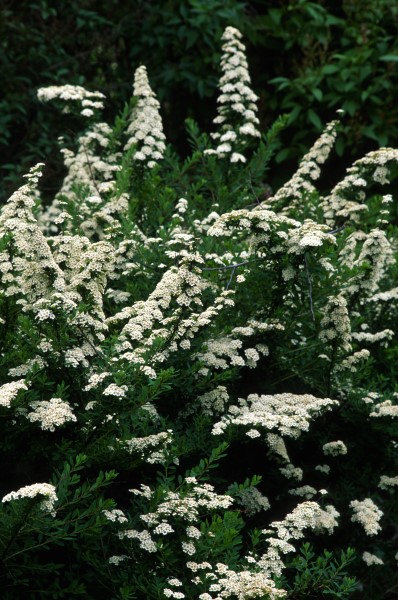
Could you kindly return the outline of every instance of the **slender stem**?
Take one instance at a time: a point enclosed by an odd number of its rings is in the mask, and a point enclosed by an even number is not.
[[[236,267],[232,270],[231,275],[227,284],[226,289],[227,290],[228,290],[231,283],[236,270]]]
[[[204,271],[214,271],[218,270],[235,269],[240,266],[245,265],[249,263],[255,261],[243,261],[243,262],[230,265],[228,265],[217,267],[202,267],[201,270]]]

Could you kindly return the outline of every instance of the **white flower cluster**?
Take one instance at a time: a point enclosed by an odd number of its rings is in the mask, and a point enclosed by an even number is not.
[[[184,483],[193,485],[188,491],[167,491],[164,498],[158,505],[155,512],[141,515],[141,520],[151,527],[157,526],[161,522],[170,517],[180,519],[191,524],[199,521],[200,515],[203,511],[207,512],[219,509],[228,509],[234,501],[230,495],[219,495],[214,492],[214,487],[208,483],[198,484],[195,478],[186,478]]]
[[[362,501],[354,500],[350,502],[350,506],[353,510],[354,514],[351,518],[351,522],[359,522],[363,527],[367,535],[371,536],[377,534],[381,529],[379,522],[383,514],[383,513],[370,498],[367,498]]]
[[[121,539],[137,539],[139,542],[140,548],[147,552],[152,553],[157,551],[157,547],[149,531],[147,530],[138,531],[133,529],[132,529],[119,532],[118,537]]]
[[[28,388],[26,384],[25,380],[21,380],[3,384],[0,388],[0,405],[8,408],[11,406],[11,402],[16,398],[20,390],[27,390]]]
[[[242,232],[247,236],[248,232],[256,234],[256,238],[252,240],[253,247],[266,245],[268,250],[272,232],[276,233],[276,237],[280,245],[275,245],[271,252],[286,250],[283,244],[288,237],[287,231],[291,228],[298,228],[302,224],[298,221],[259,206],[254,208],[253,210],[241,209],[222,214],[213,224],[208,231],[208,235],[215,237],[230,237],[238,233]]]
[[[146,301],[139,301],[107,320],[107,324],[112,324],[121,321],[127,321],[120,333],[117,349],[119,353],[120,361],[127,361],[138,365],[140,369],[151,378],[156,378],[156,372],[154,368],[157,363],[163,363],[171,353],[188,346],[187,342],[203,327],[210,324],[215,317],[228,305],[234,305],[230,296],[234,293],[226,290],[213,300],[213,304],[199,312],[193,311],[197,307],[201,308],[203,304],[201,296],[203,291],[211,287],[210,283],[198,274],[199,269],[195,265],[203,260],[195,254],[183,258],[179,267],[171,267],[164,275]],[[174,323],[176,329],[170,341],[170,331]],[[159,342],[162,338],[164,345],[159,349]],[[183,311],[185,316],[181,318]]]
[[[268,498],[261,493],[258,489],[254,487],[249,487],[251,488],[244,489],[237,492],[236,496],[238,503],[242,505],[244,508],[245,513],[249,516],[251,516],[261,511],[265,511],[270,508],[270,504]]]
[[[133,529],[123,530],[118,533],[119,539],[137,539],[142,549],[148,552],[157,552],[156,537],[167,535],[175,531],[169,520],[187,523],[186,531],[187,539],[182,542],[182,549],[186,554],[191,555],[195,553],[196,549],[192,540],[201,537],[201,531],[192,524],[200,522],[200,514],[220,509],[225,510],[232,504],[233,500],[229,495],[219,495],[214,492],[214,487],[207,483],[199,484],[195,477],[185,477],[185,486],[176,491],[167,491],[158,502],[155,512],[141,514],[140,518],[146,525],[147,529],[140,531]],[[150,501],[154,494],[147,486],[141,485],[141,489],[129,491]]]
[[[163,590],[163,594],[168,598],[182,599],[186,597],[184,593],[174,590],[168,589],[170,588],[166,588]],[[169,581],[169,585],[171,585],[170,583]]]
[[[325,455],[338,456],[347,454],[347,448],[345,444],[340,440],[336,441],[329,442],[324,444],[322,448]]]
[[[320,533],[325,532],[332,533],[337,524],[336,518],[340,514],[329,504],[324,511],[316,502],[306,501],[299,505],[281,521],[275,521],[270,524],[270,529],[263,530],[264,535],[270,536],[267,540],[269,546],[267,551],[256,564],[263,570],[266,575],[271,576],[273,575],[280,576],[284,565],[281,555],[296,551],[294,547],[290,541],[304,538],[304,530],[308,528]]]
[[[326,242],[336,244],[336,240],[333,234],[327,233],[329,231],[329,227],[315,222],[310,219],[306,219],[300,227],[289,231],[287,245],[289,254],[302,254],[310,249],[320,247]]]
[[[155,434],[140,438],[134,438],[120,441],[121,445],[126,448],[129,453],[138,453],[144,461],[153,464],[158,463],[162,464],[165,460],[167,447],[172,443],[172,430],[168,430],[168,431]]]
[[[128,387],[125,385],[119,386],[113,383],[112,383],[105,388],[103,392],[104,397],[105,396],[111,396],[120,399],[125,397],[128,390]]]
[[[362,557],[363,561],[369,566],[379,565],[383,565],[384,563],[382,559],[381,559],[377,556],[366,551],[362,553]]]
[[[385,476],[387,475],[382,475],[379,482],[378,486],[380,489],[387,490],[396,486],[398,486],[398,476],[393,477]]]
[[[123,523],[128,521],[127,517],[125,515],[122,510],[118,509],[114,509],[110,511],[106,510],[102,511],[104,515],[109,521],[119,523]]]
[[[59,427],[67,422],[73,421],[77,421],[77,419],[73,412],[69,403],[59,398],[52,398],[48,401],[32,401],[29,406],[33,410],[26,415],[27,419],[32,422],[39,422],[42,430],[55,431],[55,427]]]
[[[330,470],[330,466],[326,464],[315,465],[315,470],[322,473],[327,474],[325,475],[329,474]]]
[[[37,496],[44,496],[44,500],[41,501],[40,506],[41,509],[52,514],[52,516],[55,516],[54,505],[58,498],[56,494],[56,489],[53,485],[46,483],[38,483],[23,487],[16,491],[11,492],[2,498],[2,502],[12,501],[24,498],[34,498]]]
[[[105,99],[105,95],[97,91],[91,92],[80,86],[67,84],[62,86],[51,86],[40,88],[37,94],[39,100],[43,102],[48,102],[54,100],[60,100],[65,103],[64,112],[69,112],[70,109],[67,103],[78,104],[80,108],[80,114],[85,117],[91,117],[95,114],[95,110],[102,109],[104,106],[103,100]]]
[[[262,344],[258,344],[253,348],[244,349],[239,355],[239,350],[242,349],[243,343],[240,339],[237,339],[233,336],[224,336],[217,339],[207,341],[203,352],[196,353],[193,357],[197,358],[208,367],[215,369],[226,369],[232,366],[246,366],[250,368],[255,368],[260,358],[260,353],[268,355],[268,348]]]
[[[394,418],[398,417],[398,404],[392,404],[392,400],[386,400],[379,403],[374,406],[374,410],[370,413],[370,417],[374,417],[376,418],[383,417],[387,417]]]
[[[284,467],[279,468],[279,470],[285,477],[289,479],[293,479],[297,481],[301,481],[303,477],[303,471],[302,469],[298,467],[294,467],[294,465],[290,463],[289,463]]]
[[[270,600],[275,600],[286,596],[286,591],[275,588],[275,583],[265,574],[260,571],[256,572],[247,570],[237,571],[230,569],[226,564],[218,563],[214,570],[215,578],[215,582],[209,585],[209,593],[199,595],[200,600],[210,600],[220,598],[236,598],[236,600],[245,600],[249,598],[266,598]],[[212,591],[216,593],[216,596],[211,595]]]
[[[346,351],[351,351],[351,324],[347,306],[347,300],[340,294],[329,298],[324,309],[324,315],[320,324],[322,328],[319,335],[319,339],[327,344],[334,344]]]
[[[309,485],[305,485],[297,488],[293,488],[289,490],[289,494],[299,496],[309,500],[319,492],[316,489]]]
[[[369,181],[375,181],[380,182],[381,178],[380,175],[383,174],[382,181],[384,183],[388,182],[388,177],[390,166],[398,162],[398,150],[390,148],[382,148],[378,150],[370,152],[361,159],[357,160],[347,171],[346,177],[336,185],[328,196],[323,200],[323,210],[327,224],[333,226],[336,220],[343,218],[358,222],[362,213],[367,210],[367,206],[363,203],[366,197],[365,190]]]
[[[358,283],[357,288],[355,285],[356,281],[354,281],[354,292],[360,290],[364,291],[368,294],[374,294],[378,289],[378,285],[384,276],[386,271],[389,266],[395,264],[394,251],[384,231],[376,228],[367,235],[358,258],[354,264],[360,266],[364,264],[367,266],[366,273],[358,277]]]
[[[394,332],[390,329],[385,329],[376,333],[371,333],[366,331],[356,332],[358,333],[353,332],[351,337],[357,341],[369,343],[371,344],[383,341],[385,346],[386,341],[390,340],[394,337]]]
[[[213,154],[221,158],[228,157],[231,163],[246,162],[246,158],[242,153],[248,144],[248,140],[261,137],[257,127],[259,123],[256,102],[258,98],[250,88],[250,79],[247,61],[245,55],[245,45],[241,42],[242,34],[236,29],[230,26],[224,32],[222,39],[224,43],[222,47],[223,53],[221,60],[222,77],[219,82],[220,94],[218,98],[218,114],[213,123],[218,126],[219,131],[211,134],[212,138],[218,142],[216,149],[206,149],[204,153]]]
[[[137,99],[137,103],[133,110],[128,128],[126,133],[130,136],[125,146],[125,151],[134,146],[133,160],[137,161],[149,168],[153,168],[163,157],[165,149],[165,136],[163,132],[163,126],[159,111],[160,105],[153,90],[150,87],[145,66],[140,66],[135,72],[133,94]]]
[[[323,413],[332,409],[332,407],[338,405],[338,401],[327,398],[320,399],[308,394],[299,395],[287,393],[272,396],[252,394],[246,399],[239,399],[239,404],[230,406],[227,414],[223,416],[221,420],[214,425],[212,431],[213,435],[222,435],[228,427],[235,426],[254,427],[267,430],[275,429],[282,435],[298,438],[303,431],[307,431],[311,420]]]
[[[43,212],[39,219],[41,229],[50,234],[59,233],[61,224],[64,230],[69,230],[72,226],[71,217],[66,208],[70,202],[76,203],[79,207],[78,221],[84,233],[90,238],[95,235],[103,239],[103,228],[115,225],[116,221],[114,214],[126,207],[124,196],[105,202],[106,197],[114,191],[116,173],[120,170],[120,154],[108,150],[112,129],[105,123],[95,123],[79,137],[76,152],[66,148],[61,148],[67,173],[64,179],[60,190],[52,202]],[[86,194],[83,200],[78,190],[85,190]]]
[[[117,566],[122,562],[129,559],[130,558],[126,555],[114,555],[108,558],[110,559],[108,560],[109,564],[112,564]]]
[[[297,207],[303,200],[303,195],[316,191],[312,182],[319,179],[321,172],[320,167],[327,159],[334,144],[336,137],[336,131],[339,120],[334,120],[327,125],[324,131],[301,161],[298,169],[288,182],[281,187],[274,196],[267,200],[267,203],[276,203],[286,205],[284,210],[288,212]]]
[[[334,506],[330,505],[326,505],[325,509],[321,509],[319,513],[317,514],[316,518],[315,533],[333,533],[334,528],[338,526],[338,522],[337,519],[341,514],[336,510]]]

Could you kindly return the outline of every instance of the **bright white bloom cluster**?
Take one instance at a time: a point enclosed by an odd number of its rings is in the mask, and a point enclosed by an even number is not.
[[[339,515],[333,506],[328,505],[324,511],[317,503],[310,501],[305,501],[299,505],[281,521],[271,522],[270,529],[262,530],[265,535],[272,535],[267,540],[269,547],[267,551],[260,559],[257,564],[261,567],[268,576],[276,575],[279,576],[284,568],[284,564],[281,555],[296,551],[291,541],[303,538],[305,529],[311,529],[315,531],[332,533],[337,524],[336,517]]]
[[[148,530],[139,531],[132,529],[119,532],[118,537],[121,539],[137,539],[139,542],[140,548],[147,552],[152,553],[157,551],[157,546]]]
[[[362,268],[356,276],[350,279],[345,288],[350,295],[359,294],[371,295],[378,291],[380,282],[384,277],[389,266],[395,264],[394,250],[384,231],[375,227],[367,234],[361,231],[355,231],[348,238],[344,247],[341,252],[341,262],[351,268],[366,266],[366,270]],[[378,302],[379,299],[386,300],[390,299],[387,294],[387,297],[383,298],[376,297]],[[356,253],[358,245],[361,248],[357,257]]]
[[[151,526],[156,526],[166,518],[177,518],[192,524],[198,521],[202,512],[210,511],[229,508],[233,502],[232,496],[226,495],[219,495],[214,492],[214,487],[208,483],[200,484],[196,483],[196,478],[185,478],[186,484],[192,484],[192,488],[185,492],[181,491],[177,492],[167,492],[164,498],[158,505],[155,512],[141,515],[141,520]]]
[[[255,368],[260,358],[260,353],[268,355],[268,348],[260,343],[253,348],[247,348],[242,351],[243,341],[232,335],[230,336],[224,336],[217,339],[207,341],[203,352],[196,353],[193,357],[197,358],[208,367],[216,369],[221,369],[225,370],[231,366],[246,366],[250,368]]]
[[[347,454],[347,448],[345,444],[340,440],[336,441],[329,442],[324,444],[322,448],[325,455],[329,455],[334,456],[343,455]]]
[[[133,160],[137,161],[149,168],[153,168],[163,157],[165,146],[165,136],[163,132],[163,126],[159,111],[160,105],[154,93],[149,84],[146,67],[141,65],[135,72],[133,94],[137,99],[137,103],[133,110],[127,132],[130,137],[125,146],[125,151],[134,146]]]
[[[367,498],[362,501],[354,500],[349,503],[354,512],[353,516],[351,517],[351,521],[360,523],[363,527],[367,535],[371,536],[377,534],[381,529],[379,522],[383,514],[383,513],[370,498]]]
[[[246,399],[239,399],[239,404],[230,406],[227,414],[223,416],[221,420],[214,425],[212,431],[213,435],[222,435],[229,426],[236,426],[253,427],[268,431],[274,429],[281,434],[289,437],[298,438],[302,431],[308,431],[310,422],[317,416],[332,409],[332,407],[338,405],[338,401],[327,398],[319,399],[309,394],[297,395],[289,393],[285,393],[272,396],[252,394]]]
[[[384,564],[383,560],[378,557],[377,556],[366,551],[362,553],[362,557],[363,561],[369,566],[379,565],[383,565]]]
[[[166,588],[163,590],[163,594],[168,598],[182,599],[186,597],[184,593],[174,590],[168,589],[170,588]],[[171,585],[170,583],[169,581],[169,585]]]
[[[39,483],[23,487],[16,491],[11,492],[2,498],[2,502],[12,501],[25,498],[34,498],[38,496],[44,496],[44,500],[41,501],[40,506],[41,509],[50,513],[55,517],[54,505],[58,498],[56,494],[56,489],[53,485],[46,483]]]
[[[104,105],[103,101],[105,98],[104,94],[97,91],[91,92],[80,86],[67,84],[62,86],[51,86],[40,88],[37,93],[39,101],[46,102],[54,100],[60,100],[65,104],[63,112],[70,112],[70,107],[69,103],[78,105],[80,109],[80,114],[85,117],[92,117],[98,109],[102,109]]]
[[[165,462],[166,456],[167,447],[172,443],[172,430],[168,430],[168,431],[150,435],[142,438],[134,438],[126,440],[120,442],[122,446],[126,448],[129,453],[138,453],[144,461],[152,464]]]
[[[321,321],[321,331],[319,335],[319,339],[329,345],[330,344],[340,347],[345,351],[351,351],[351,324],[347,306],[347,300],[341,294],[329,298],[324,309],[324,315]]]
[[[346,177],[336,185],[329,195],[324,199],[323,208],[327,224],[333,226],[336,220],[343,218],[358,222],[362,213],[368,209],[364,202],[366,195],[365,190],[369,181],[376,181],[380,183],[382,174],[382,183],[387,183],[390,167],[398,162],[398,150],[390,148],[382,148],[366,154],[364,158],[357,160],[347,171]]]
[[[317,514],[316,521],[315,532],[320,533],[333,533],[334,528],[338,526],[338,522],[337,519],[341,514],[336,510],[334,506],[330,505],[326,505],[325,509],[321,509],[321,511]]]
[[[127,392],[128,388],[126,385],[118,386],[115,384],[111,384],[107,386],[103,392],[104,397],[105,396],[112,396],[120,399],[125,397]]]
[[[118,509],[114,509],[110,511],[106,510],[102,510],[104,515],[109,521],[119,523],[123,523],[128,521],[127,517],[125,515],[122,510]]]
[[[106,197],[114,190],[116,173],[120,170],[120,162],[118,153],[110,153],[108,149],[112,130],[106,123],[95,123],[79,137],[76,151],[63,147],[61,149],[67,174],[63,181],[61,188],[54,200],[44,211],[39,220],[42,230],[51,234],[58,233],[61,227],[65,230],[71,229],[70,216],[65,210],[65,200],[74,201],[79,207],[78,221],[85,234],[90,238],[94,235],[103,239],[103,228],[116,224],[114,214],[126,208],[123,195],[111,201],[105,202]],[[80,193],[76,193],[78,189],[83,189],[88,192],[83,202]]]
[[[230,26],[225,31],[221,39],[224,43],[222,47],[223,53],[221,60],[222,77],[219,82],[220,94],[218,98],[218,114],[213,123],[218,126],[218,131],[210,135],[218,144],[216,148],[203,151],[207,154],[213,154],[221,158],[228,157],[231,163],[247,162],[243,152],[250,139],[261,137],[257,127],[259,123],[256,102],[258,98],[250,88],[250,79],[247,61],[245,55],[245,45],[241,42],[242,34],[236,29]]]
[[[352,333],[352,338],[360,342],[364,342],[373,344],[374,343],[382,342],[386,343],[386,341],[390,340],[394,337],[394,332],[390,329],[386,329],[375,333],[371,333],[366,331],[356,332]]]
[[[259,207],[255,207],[253,210],[239,209],[221,215],[208,230],[208,235],[215,237],[219,237],[223,236],[230,237],[241,232],[246,235],[251,232],[257,235],[252,241],[253,246],[270,247],[271,234],[275,234],[275,245],[272,249],[272,252],[283,251],[287,251],[286,242],[288,235],[288,231],[292,228],[298,228],[302,224],[296,220],[287,217],[270,210]]]
[[[21,380],[3,384],[0,388],[0,406],[9,407],[11,406],[11,402],[16,398],[20,390],[27,390],[28,388],[26,384],[25,380]]]
[[[246,570],[240,571],[234,571],[224,564],[218,563],[214,571],[215,578],[215,582],[209,586],[209,594],[203,594],[198,597],[202,600],[210,600],[220,598],[234,598],[237,600],[244,600],[252,598],[275,600],[286,596],[286,591],[275,589],[275,583],[266,575],[260,571],[258,572]],[[216,596],[211,595],[211,592],[216,592]]]
[[[210,283],[200,276],[196,263],[204,263],[200,256],[196,254],[186,256],[181,262],[180,267],[171,267],[164,275],[146,301],[139,301],[107,320],[108,325],[122,321],[127,321],[121,331],[117,348],[121,360],[138,365],[140,369],[151,378],[156,378],[155,367],[157,363],[163,363],[172,352],[176,352],[183,342],[189,342],[202,327],[209,325],[218,314],[228,305],[233,305],[233,300],[229,297],[234,293],[226,290],[213,300],[212,304],[197,313],[194,309],[203,307],[202,292],[210,287]],[[174,322],[176,330],[173,335],[173,340],[169,341],[171,328]],[[164,345],[159,349],[159,340],[164,340]],[[184,312],[186,318],[180,318]]]
[[[32,401],[29,406],[34,409],[25,416],[32,422],[39,422],[41,429],[44,430],[55,431],[56,427],[59,427],[67,422],[73,421],[77,421],[77,419],[73,412],[69,403],[59,398],[52,398],[48,401]]]
[[[289,231],[287,244],[288,248],[288,253],[293,254],[302,254],[306,251],[315,248],[323,246],[325,241],[336,245],[336,240],[333,234],[328,233],[330,227],[315,222],[310,219],[306,219],[300,227]]]

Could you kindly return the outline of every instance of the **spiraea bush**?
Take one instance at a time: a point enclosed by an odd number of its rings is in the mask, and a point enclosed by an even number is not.
[[[0,213],[0,406],[2,422],[2,501],[0,505],[1,598],[186,599],[396,598],[398,449],[397,430],[398,404],[394,365],[398,350],[394,331],[398,300],[395,227],[388,218],[393,197],[386,189],[398,160],[398,150],[383,147],[358,160],[327,194],[316,187],[338,133],[340,114],[325,129],[286,184],[274,192],[267,184],[267,172],[287,118],[282,116],[265,135],[259,131],[256,103],[240,33],[229,26],[224,33],[218,111],[211,134],[202,133],[193,120],[185,123],[193,152],[183,161],[166,143],[158,102],[143,65],[135,71],[134,98],[112,126],[100,121],[104,96],[77,86],[42,87],[38,97],[84,117],[88,125],[72,147],[62,147],[67,176],[51,204],[43,205],[40,198],[41,164],[34,166]]]

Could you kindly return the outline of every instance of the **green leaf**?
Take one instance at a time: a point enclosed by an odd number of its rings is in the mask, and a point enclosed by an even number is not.
[[[308,119],[318,130],[322,130],[323,126],[322,122],[319,117],[315,112],[313,109],[308,109],[307,114]]]
[[[379,60],[383,61],[392,62],[398,62],[398,53],[397,55],[393,54],[387,54],[380,57]]]

